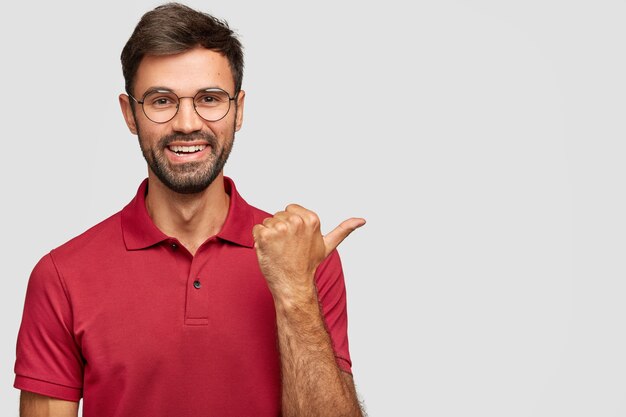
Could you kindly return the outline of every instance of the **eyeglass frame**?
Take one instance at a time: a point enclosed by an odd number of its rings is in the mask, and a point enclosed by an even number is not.
[[[147,119],[154,123],[161,124],[167,123],[174,119],[178,113],[180,108],[181,99],[188,98],[192,99],[192,102],[195,113],[202,119],[208,122],[216,122],[226,117],[230,111],[231,106],[231,102],[235,100],[238,96],[239,92],[237,92],[232,98],[226,90],[218,87],[213,87],[209,88],[198,90],[194,96],[186,96],[180,97],[173,91],[166,88],[152,88],[145,92],[141,101],[137,99],[127,91],[128,96],[133,99],[136,103],[141,104],[143,112]],[[155,93],[156,92],[170,93],[177,97],[176,111],[170,119],[162,122],[158,122],[151,119],[146,113],[144,106],[145,98],[150,94]],[[225,93],[229,99],[227,112],[223,116],[215,120],[210,120],[203,117],[197,110],[195,99],[198,95],[204,92],[209,92],[211,91],[220,91]]]

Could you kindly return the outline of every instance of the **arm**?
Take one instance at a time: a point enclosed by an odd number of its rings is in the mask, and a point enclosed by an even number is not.
[[[283,389],[282,394],[283,412],[284,416],[361,416],[354,385],[351,375],[340,370],[336,362],[330,338],[322,319],[317,297],[314,292],[309,297],[293,302],[284,303],[277,298],[276,302],[278,338],[280,351]]]
[[[315,214],[299,206],[289,205],[287,209],[264,221],[263,225],[257,225],[254,230],[255,244],[261,270],[266,278],[274,299],[276,310],[279,349],[281,357],[282,390],[282,408],[284,417],[305,416],[337,416],[358,417],[362,416],[351,375],[341,371],[336,362],[330,337],[325,327],[317,295],[314,278],[317,267],[350,232],[364,224],[363,219],[349,219],[325,237],[320,234],[319,220]]]
[[[78,402],[68,401],[61,400],[25,391],[21,391],[20,402],[20,417],[77,417],[78,413]]]

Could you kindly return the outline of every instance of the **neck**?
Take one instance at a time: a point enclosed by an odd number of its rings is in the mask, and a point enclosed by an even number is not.
[[[149,182],[148,193],[146,197],[146,207],[149,215],[157,228],[167,235],[176,238],[193,256],[201,244],[210,237],[216,235],[221,229],[227,217],[230,199],[223,185],[223,173],[219,175],[206,190],[193,194],[180,194],[171,190],[160,181],[153,173],[149,171]]]

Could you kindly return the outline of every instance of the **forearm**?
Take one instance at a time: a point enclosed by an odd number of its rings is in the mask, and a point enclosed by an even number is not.
[[[26,391],[22,391],[20,398],[20,417],[76,417],[78,413],[78,402],[66,401],[44,396]]]
[[[310,290],[297,296],[283,297],[275,297],[279,346],[281,358],[282,378],[282,409],[284,417],[305,416],[362,416],[351,378],[345,376],[336,363],[330,337],[324,324],[315,289]]]

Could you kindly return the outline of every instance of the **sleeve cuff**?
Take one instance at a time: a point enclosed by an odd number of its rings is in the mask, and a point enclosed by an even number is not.
[[[14,383],[14,387],[21,390],[30,392],[63,400],[70,401],[79,402],[82,396],[82,389],[58,384],[40,380],[20,375],[16,375]]]

